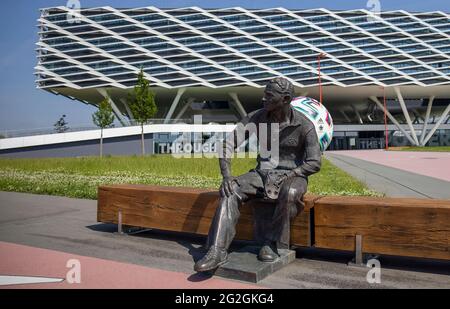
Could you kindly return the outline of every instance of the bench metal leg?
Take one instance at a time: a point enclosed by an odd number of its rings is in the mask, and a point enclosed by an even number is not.
[[[362,245],[362,235],[356,235],[355,240],[355,263],[360,265],[363,264],[363,260]]]
[[[123,235],[121,234],[125,234],[123,233],[122,220],[122,213],[120,209],[118,212],[118,229],[117,233]]]
[[[120,209],[118,212],[118,222],[117,231],[116,233],[120,235],[130,235],[139,233],[147,231],[150,231],[151,229],[139,227],[124,225],[123,226],[122,213]]]
[[[357,235],[359,234],[355,235],[355,255],[353,259],[348,263],[348,266],[359,267],[366,267],[366,265],[364,263],[364,255],[362,251],[362,235]]]
[[[355,235],[355,255],[353,259],[348,263],[348,266],[357,267],[362,267],[366,268],[367,266],[367,262],[371,259],[379,259],[379,256],[374,254],[364,253],[362,249],[362,242],[363,240],[362,235]]]

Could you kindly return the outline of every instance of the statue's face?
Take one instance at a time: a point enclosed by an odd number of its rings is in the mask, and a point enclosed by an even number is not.
[[[265,89],[263,99],[262,97],[262,102],[265,109],[270,112],[271,111],[281,108],[284,104],[289,103],[290,100],[290,96],[287,96],[281,93],[280,90],[276,84],[272,83],[268,83]]]

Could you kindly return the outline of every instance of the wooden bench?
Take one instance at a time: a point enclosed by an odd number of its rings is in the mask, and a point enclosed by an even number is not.
[[[143,185],[110,185],[108,186],[100,186],[98,190],[98,212],[97,221],[107,223],[118,223],[118,215],[121,211],[122,224],[141,227],[196,234],[207,235],[219,198],[219,192],[210,190],[175,187],[166,187]],[[299,246],[311,246],[310,217],[309,209],[313,204],[314,196],[308,195],[305,198],[305,211],[298,216],[291,226],[291,244]],[[257,201],[248,203],[241,208],[241,214],[237,228],[236,239],[249,240],[253,239],[253,226],[252,207]]]
[[[362,251],[369,253],[450,260],[450,200],[442,200],[403,198],[346,197],[322,197],[314,202],[314,239],[316,247],[351,251],[355,251],[355,235],[362,235]]]
[[[366,253],[450,260],[450,200],[355,197],[322,197],[305,195],[305,210],[296,218],[291,226],[291,245],[306,247],[313,246],[319,248],[352,251],[356,250],[356,236],[360,235],[362,239],[362,251]],[[206,235],[216,207],[218,203],[219,196],[217,191],[176,187],[166,187],[142,185],[107,185],[98,187],[98,221],[106,223],[118,223],[119,211],[121,215],[122,224],[147,228]],[[252,206],[259,201],[246,203],[241,209],[241,215],[237,228],[237,239],[250,240],[253,236]]]

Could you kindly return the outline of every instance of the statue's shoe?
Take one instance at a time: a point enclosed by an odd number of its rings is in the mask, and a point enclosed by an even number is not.
[[[258,255],[258,259],[263,262],[273,262],[279,258],[279,256],[276,252],[276,247],[275,250],[271,247],[274,247],[269,245],[264,245],[260,250]]]
[[[198,272],[204,272],[208,271],[213,270],[227,262],[227,252],[225,249],[213,246],[212,246],[201,260],[197,261],[194,266],[194,270]]]

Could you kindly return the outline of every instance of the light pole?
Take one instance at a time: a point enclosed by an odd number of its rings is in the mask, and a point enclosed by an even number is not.
[[[387,119],[387,111],[386,100],[385,87],[382,87],[383,91],[383,96],[384,112],[384,116],[385,134],[385,150],[388,150],[388,136]]]
[[[318,56],[318,75],[319,91],[319,95],[320,99],[319,100],[321,104],[322,102],[322,87],[321,78],[320,63],[320,59],[326,57],[326,54],[324,53],[320,53]]]

